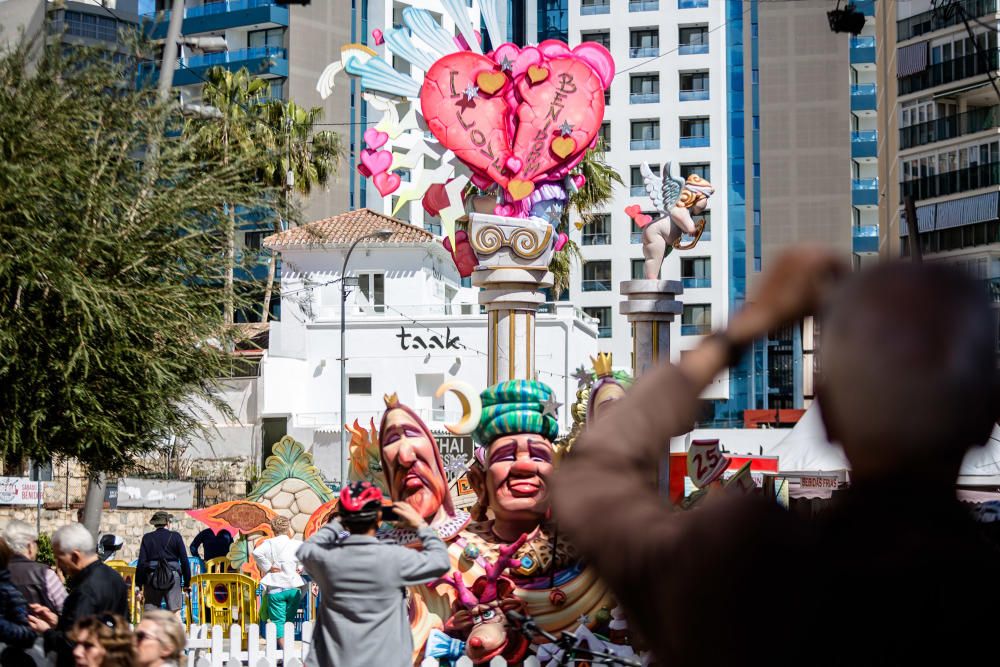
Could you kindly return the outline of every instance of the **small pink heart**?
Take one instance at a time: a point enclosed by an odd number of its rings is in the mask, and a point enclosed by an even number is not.
[[[573,182],[577,189],[582,189],[586,182],[586,178],[584,174],[576,174],[572,176]]]
[[[623,210],[630,218],[634,218],[641,213],[641,206],[637,204],[628,206]]]
[[[506,159],[505,166],[512,174],[517,174],[521,170],[523,166],[523,161],[519,158],[515,156],[511,156]]]
[[[376,28],[371,32],[375,46],[381,46],[384,42],[384,37],[383,33],[380,29]]]
[[[515,212],[515,207],[510,204],[498,204],[494,209],[494,214],[499,216],[508,217],[512,217]]]
[[[379,174],[387,171],[392,163],[392,154],[387,150],[376,151],[369,149],[364,149],[361,154],[361,164],[368,169],[371,174]]]
[[[395,192],[399,188],[401,181],[399,174],[388,172],[383,172],[376,175],[371,179],[376,188],[383,197]]]
[[[375,150],[380,148],[388,142],[389,135],[374,128],[368,128],[363,134],[364,141],[368,148]]]
[[[565,233],[559,233],[557,238],[554,244],[554,251],[559,252],[565,245],[568,240],[568,235]]]

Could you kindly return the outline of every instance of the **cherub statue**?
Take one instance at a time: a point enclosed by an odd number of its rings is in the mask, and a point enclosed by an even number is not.
[[[709,197],[715,192],[711,183],[695,174],[691,174],[683,181],[671,174],[671,163],[667,162],[660,176],[656,174],[644,161],[640,167],[646,189],[656,208],[656,217],[637,212],[633,213],[639,207],[630,207],[627,211],[636,223],[643,228],[642,240],[644,259],[644,274],[646,279],[657,279],[664,259],[672,248],[684,250],[693,248],[700,238],[705,226],[704,219],[695,224],[692,216],[701,214],[707,209]],[[680,245],[681,234],[694,235],[694,239],[690,244]]]

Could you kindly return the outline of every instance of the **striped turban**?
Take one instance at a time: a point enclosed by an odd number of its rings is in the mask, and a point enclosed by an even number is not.
[[[545,402],[554,401],[554,394],[551,388],[541,382],[530,380],[511,380],[491,386],[481,393],[482,411],[478,427],[473,434],[476,441],[484,447],[488,447],[496,438],[505,435],[528,433],[538,434],[551,441],[558,437],[559,427],[556,415],[544,413]]]

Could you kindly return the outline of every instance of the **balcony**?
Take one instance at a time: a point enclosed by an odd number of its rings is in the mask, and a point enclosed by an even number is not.
[[[582,280],[582,291],[587,292],[611,291],[611,279],[606,280]]]
[[[1000,162],[994,162],[941,173],[900,183],[901,197],[910,196],[917,200],[949,195],[994,186],[1000,185]]]
[[[859,208],[873,208],[878,206],[878,178],[871,178],[869,179],[852,179],[852,205]]]
[[[900,149],[906,149],[1000,127],[1000,106],[982,107],[964,112],[905,127],[900,129]]]
[[[247,49],[209,54],[179,59],[179,67],[174,76],[174,86],[181,86],[199,84],[204,82],[202,70],[218,65],[234,71],[245,66],[252,75],[263,77],[288,77],[287,49],[272,47],[258,47]]]
[[[850,40],[850,65],[874,65],[876,61],[876,41],[874,36],[853,36]]]
[[[584,16],[590,15],[609,14],[610,12],[610,3],[603,3],[601,4],[591,4],[581,5],[580,14]]]
[[[681,281],[684,288],[688,289],[703,288],[707,288],[711,287],[711,279],[703,277],[682,277]]]
[[[709,44],[685,44],[678,47],[678,55],[688,55],[705,54],[709,53]]]
[[[955,25],[962,24],[962,14],[968,17],[971,23],[973,18],[977,18],[996,13],[997,9],[997,0],[962,0],[953,4],[958,5],[955,11],[944,13],[938,12],[936,17],[933,10],[926,11],[901,20],[897,21],[897,41],[901,42],[922,35]]]
[[[289,13],[287,7],[276,5],[274,0],[228,0],[221,2],[213,2],[185,9],[182,27],[182,34],[189,35],[249,26],[266,28],[267,27],[289,26]],[[142,17],[144,30],[151,39],[161,39],[166,36],[170,15],[169,11],[147,14]]]
[[[681,148],[701,148],[710,146],[710,138],[707,136],[694,136],[690,137],[680,137],[679,144]]]
[[[655,57],[659,55],[659,51],[658,47],[651,47],[648,46],[644,47],[630,47],[629,52],[629,58],[644,58]]]
[[[709,0],[678,0],[677,7],[679,9],[688,9],[707,8],[709,5]]]
[[[642,231],[638,232],[632,232],[630,236],[630,244],[638,244],[642,242]],[[645,191],[643,187],[643,194],[645,194]],[[637,196],[636,194],[632,196]]]
[[[983,75],[998,69],[998,50],[970,54],[932,65],[922,71],[898,79],[898,90],[900,96],[921,91],[930,88],[963,80],[974,76]]]
[[[854,254],[863,255],[873,255],[878,253],[879,245],[879,229],[878,225],[871,225],[869,226],[854,226],[852,232],[852,246]]]
[[[637,104],[658,103],[660,100],[660,93],[631,93],[629,99],[630,104]]]
[[[630,197],[645,197],[647,194],[647,192],[644,185],[640,184],[641,185],[632,184],[630,187]]]
[[[701,101],[709,99],[709,91],[706,89],[699,90],[679,90],[679,101],[683,102],[688,101]]]
[[[851,157],[856,160],[866,162],[874,161],[877,156],[877,131],[871,130],[869,131],[856,131],[851,133]]]
[[[687,336],[696,335],[706,335],[711,333],[711,324],[681,324],[681,335]]]
[[[650,139],[636,140],[634,139],[630,141],[630,150],[658,150],[660,147],[660,140],[658,139]]]
[[[659,11],[659,4],[658,0],[630,0],[628,6],[629,12]]]
[[[582,245],[586,246],[607,245],[611,243],[611,237],[610,233],[590,233],[588,234],[583,234],[581,240]]]
[[[852,84],[851,89],[851,111],[860,115],[873,115],[876,110],[877,97],[875,84],[870,83],[868,84]]]

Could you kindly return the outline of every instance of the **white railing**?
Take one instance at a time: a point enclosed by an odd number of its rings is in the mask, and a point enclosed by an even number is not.
[[[277,648],[275,623],[266,623],[264,643],[262,647],[258,624],[247,627],[246,649],[244,649],[240,627],[234,624],[225,632],[222,626],[192,625],[189,630],[186,651],[189,663],[195,667],[277,667],[280,663],[286,667],[301,667],[310,650],[313,626],[309,621],[302,623],[302,641],[293,641],[294,627],[292,623],[285,623],[286,648],[282,649]],[[489,667],[507,667],[508,663],[499,655],[489,662]],[[524,667],[541,667],[537,657],[530,656],[521,663]],[[473,667],[473,661],[465,655],[455,662],[456,667]],[[424,658],[419,667],[439,667],[439,661],[434,658]]]
[[[285,624],[285,649],[277,648],[276,627],[274,623],[266,623],[264,643],[262,647],[258,624],[247,626],[246,648],[244,651],[241,631],[239,625],[233,625],[225,632],[222,626],[192,625],[189,630],[186,651],[189,663],[197,667],[276,667],[280,663],[287,667],[301,667],[310,649],[313,625],[307,621],[302,624],[302,641],[293,641],[294,625],[290,622]]]

